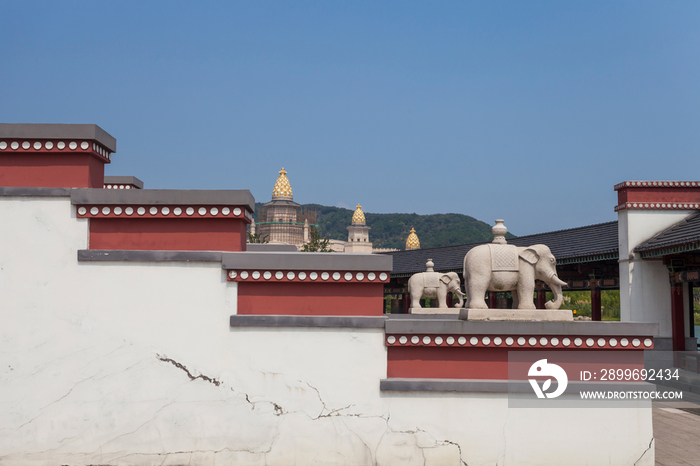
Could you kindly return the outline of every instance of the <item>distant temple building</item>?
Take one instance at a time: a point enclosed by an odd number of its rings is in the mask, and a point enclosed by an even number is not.
[[[282,168],[273,189],[272,200],[264,205],[258,213],[258,222],[251,224],[251,233],[257,233],[271,243],[291,244],[300,249],[305,243],[309,242],[309,230],[311,226],[316,226],[316,212],[312,209],[305,209],[293,200],[293,192],[289,181],[286,176],[287,172]]]
[[[409,236],[407,237],[405,250],[411,250],[420,249],[420,244],[419,239],[416,234],[415,230],[412,226]]]

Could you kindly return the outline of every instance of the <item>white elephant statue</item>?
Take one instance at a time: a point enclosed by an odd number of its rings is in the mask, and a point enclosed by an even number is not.
[[[453,306],[456,308],[462,307],[464,294],[461,290],[461,283],[458,274],[454,272],[450,272],[444,273],[432,271],[427,271],[412,275],[408,282],[408,289],[411,299],[411,308],[421,308],[420,301],[421,297],[434,298],[438,298],[438,308],[448,308],[446,300],[447,293],[451,292],[458,295],[458,302]]]
[[[485,297],[486,291],[502,292],[511,290],[513,298],[513,309],[535,309],[533,298],[536,278],[550,286],[555,298],[544,305],[548,309],[559,309],[563,301],[562,288],[566,283],[557,277],[556,260],[547,246],[542,244],[525,247],[518,247],[506,244],[504,240],[501,244],[485,244],[474,247],[465,255],[463,273],[468,299],[466,308],[477,309],[488,309]]]

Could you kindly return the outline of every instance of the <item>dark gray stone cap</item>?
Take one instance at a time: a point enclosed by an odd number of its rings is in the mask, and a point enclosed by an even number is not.
[[[78,250],[78,261],[114,261],[137,262],[220,262],[223,253],[214,251],[163,251],[141,250]]]
[[[391,256],[383,255],[338,253],[300,252],[258,252],[249,251],[245,252],[232,252],[223,254],[222,267],[226,269],[266,269],[289,270],[309,270],[348,271],[369,271],[390,272],[392,265]]]
[[[651,336],[658,335],[658,324],[654,323],[624,322],[600,322],[590,321],[556,322],[488,321],[460,321],[455,314],[454,318],[433,319],[413,318],[391,318],[386,321],[386,332],[392,334],[409,334],[496,335],[504,336],[513,335],[554,335],[571,336],[575,335],[596,336]]]
[[[297,250],[296,246],[288,244],[256,243],[247,243],[246,247],[248,251],[257,252],[296,252]]]
[[[306,316],[284,315],[230,315],[230,327],[324,327],[347,328],[383,328],[386,318],[382,316],[373,317],[369,316]]]
[[[140,204],[145,205],[190,205],[194,206],[201,205],[238,205],[247,207],[250,211],[254,211],[255,201],[249,190],[121,190],[90,189],[75,189],[71,195],[71,202],[75,205],[93,204],[108,205]]]
[[[453,392],[485,392],[506,393],[510,392],[525,393],[532,393],[532,388],[528,381],[513,381],[493,379],[430,379],[408,378],[392,378],[380,380],[380,391],[430,391]],[[652,391],[656,389],[654,385],[646,382],[613,382],[609,383],[603,382],[592,382],[568,381],[567,392],[572,392],[596,390],[637,391]]]
[[[0,123],[0,138],[35,139],[84,139],[97,141],[111,151],[116,152],[117,145],[114,137],[95,124],[24,124]]]
[[[104,184],[128,184],[133,185],[140,189],[143,189],[144,183],[139,179],[133,176],[104,176]]]
[[[74,189],[68,188],[54,188],[32,187],[0,187],[0,196],[6,196],[11,197],[15,196],[20,197],[69,197]]]

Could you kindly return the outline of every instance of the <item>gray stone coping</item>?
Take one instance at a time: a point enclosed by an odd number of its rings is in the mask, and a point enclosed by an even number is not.
[[[0,196],[15,197],[69,197],[74,189],[70,188],[57,188],[35,187],[0,187]]]
[[[104,184],[116,184],[133,185],[142,190],[144,185],[143,181],[133,176],[104,176]]]
[[[380,381],[380,391],[424,391],[447,392],[481,392],[504,393],[512,392],[525,393],[532,393],[532,388],[528,381],[514,381],[490,379],[451,379],[389,378]],[[630,391],[655,391],[655,385],[645,382],[592,382],[568,381],[567,392],[599,390]]]
[[[163,251],[141,250],[78,250],[78,261],[114,261],[137,262],[221,262],[222,252],[210,251]]]
[[[559,335],[570,336],[574,335],[619,336],[651,336],[658,335],[658,323],[582,321],[566,322],[535,322],[513,321],[464,321],[455,316],[441,316],[437,318],[427,319],[422,316],[418,317],[414,315],[407,318],[388,318],[386,326],[386,334],[416,334],[487,335]]]
[[[84,139],[97,141],[112,152],[116,152],[117,142],[115,138],[95,124],[26,124],[0,123],[0,138],[15,139]]]
[[[246,247],[247,251],[254,252],[297,252],[296,246],[288,244],[266,243],[247,243]]]
[[[380,329],[384,327],[386,318],[382,316],[306,316],[284,315],[230,315],[230,327],[324,327],[347,328],[375,328]]]
[[[392,257],[387,255],[357,254],[348,253],[288,252],[260,252],[249,251],[245,252],[232,252],[224,254],[223,258],[222,267],[226,269],[244,270],[257,269],[335,271],[376,271],[390,273],[392,266]]]
[[[123,205],[127,204],[138,205],[227,205],[231,206],[236,205],[245,206],[253,213],[255,206],[255,200],[249,190],[146,190],[142,189],[132,190],[82,189],[74,189],[71,194],[71,203],[75,205]]]

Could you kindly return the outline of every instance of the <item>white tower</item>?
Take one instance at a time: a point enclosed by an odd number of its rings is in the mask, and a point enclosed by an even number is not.
[[[366,226],[365,221],[365,217],[360,205],[358,204],[352,218],[352,224],[347,227],[348,231],[348,241],[345,247],[345,252],[364,253],[372,253],[372,244],[369,240],[369,233],[370,227]]]

